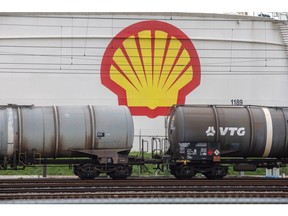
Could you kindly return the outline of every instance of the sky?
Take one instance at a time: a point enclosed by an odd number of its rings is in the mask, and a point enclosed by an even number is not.
[[[196,12],[219,13],[226,13],[230,12],[243,11],[251,13],[254,11],[275,11],[279,12],[288,9],[283,8],[284,0],[206,0],[130,0],[55,0],[1,0],[0,12]]]

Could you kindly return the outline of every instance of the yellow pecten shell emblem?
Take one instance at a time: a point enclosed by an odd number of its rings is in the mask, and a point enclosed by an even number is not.
[[[120,105],[127,105],[133,115],[145,115],[152,118],[162,115],[167,115],[170,107],[175,104],[184,104],[186,96],[200,84],[200,64],[197,52],[191,41],[184,32],[172,25],[164,22],[156,21],[144,21],[131,25],[124,29],[116,35],[107,47],[102,60],[101,69],[101,81],[105,86],[118,95],[118,101]]]
[[[162,31],[155,31],[155,39],[153,38],[155,45],[153,51],[151,46],[151,31],[143,31],[138,33],[140,48],[141,50],[138,49],[136,39],[133,35],[123,41],[123,48],[118,48],[113,57],[114,62],[118,66],[117,68],[113,65],[110,70],[111,78],[113,81],[126,90],[128,106],[146,106],[152,109],[154,109],[159,106],[170,106],[177,103],[178,91],[190,82],[193,77],[193,69],[190,65],[183,73],[183,71],[190,62],[190,58],[187,50],[183,49],[181,51],[182,43],[177,38],[173,37],[171,38],[165,57],[165,47],[168,39],[166,33]],[[122,52],[124,47],[126,53]]]

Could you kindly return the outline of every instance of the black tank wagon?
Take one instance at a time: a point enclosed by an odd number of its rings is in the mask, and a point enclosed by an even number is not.
[[[202,173],[209,178],[221,178],[227,174],[227,166],[223,166],[224,163],[231,163],[235,164],[234,169],[239,171],[244,170],[256,170],[257,167],[278,167],[285,164],[288,156],[288,108],[284,107],[239,106],[200,105],[196,106],[185,105],[183,106],[174,106],[171,111],[170,118],[168,125],[168,134],[171,147],[171,163],[170,168],[172,173],[179,178],[189,178],[193,176],[198,172]]]

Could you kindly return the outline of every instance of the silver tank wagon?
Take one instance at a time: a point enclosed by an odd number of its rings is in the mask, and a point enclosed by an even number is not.
[[[95,159],[95,164],[127,164],[128,160],[128,155],[132,147],[134,135],[134,127],[132,117],[128,108],[124,106],[28,106],[7,105],[9,106],[1,106],[0,113],[0,167],[5,168],[9,165],[13,166],[27,163],[27,158],[39,159],[52,158],[56,159],[67,157],[83,156]],[[80,171],[85,172],[76,167],[74,172],[78,175]],[[90,170],[95,168],[86,165],[85,169]]]

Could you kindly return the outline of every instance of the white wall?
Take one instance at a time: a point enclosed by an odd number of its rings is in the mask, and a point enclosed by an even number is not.
[[[288,63],[280,31],[272,19],[245,17],[232,15],[186,14],[144,14],[138,13],[130,14],[102,14],[73,14],[58,14],[42,15],[18,14],[0,15],[0,104],[14,103],[21,104],[50,105],[78,105],[89,104],[98,105],[111,104],[118,105],[118,97],[100,82],[100,68],[103,54],[107,46],[115,35],[129,25],[146,20],[160,20],[171,24],[182,30],[192,41],[198,53],[201,65],[201,84],[186,97],[186,104],[231,104],[232,99],[241,99],[246,104],[288,106]],[[143,116],[134,116],[135,132],[150,135],[164,135],[164,117],[157,117],[153,119]]]

